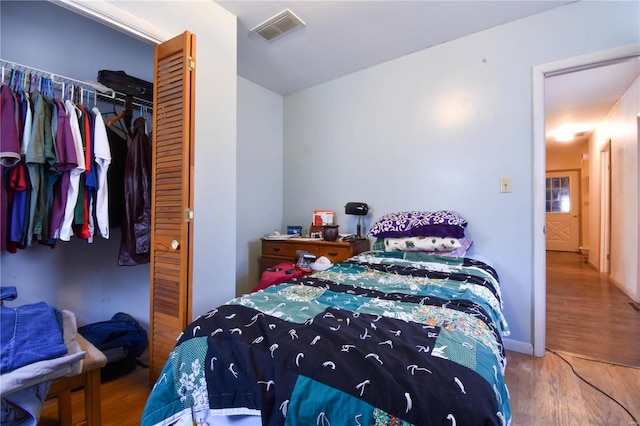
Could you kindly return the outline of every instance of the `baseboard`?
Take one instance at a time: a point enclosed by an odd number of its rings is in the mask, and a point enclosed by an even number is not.
[[[617,281],[610,276],[609,275],[609,280],[618,288],[630,298],[635,302],[640,303],[640,299],[639,301],[640,295],[636,292],[635,292],[621,284],[621,283]]]
[[[517,341],[510,339],[503,339],[503,342],[505,349],[511,351],[533,356],[533,345],[529,343],[525,342]]]

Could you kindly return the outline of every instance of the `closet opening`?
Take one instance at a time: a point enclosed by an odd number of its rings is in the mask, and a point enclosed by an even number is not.
[[[122,70],[128,74],[146,81],[153,81],[154,44],[106,25],[96,25],[96,19],[91,19],[61,2],[36,2],[2,1],[0,5],[0,39],[3,63],[3,83],[9,83],[13,72],[16,79],[22,71],[24,82],[21,88],[34,89],[38,79],[43,85],[47,78],[51,79],[56,98],[64,99],[63,91],[69,100],[90,110],[97,106],[101,114],[107,131],[122,137],[127,143],[120,143],[121,155],[129,146],[132,138],[127,135],[126,124],[120,118],[109,125],[106,124],[128,109],[126,94],[99,90],[98,77],[99,70]],[[149,263],[132,266],[118,266],[118,260],[121,242],[121,227],[117,222],[118,215],[109,215],[117,221],[108,227],[108,239],[95,234],[92,243],[78,237],[75,231],[68,241],[58,240],[54,249],[37,241],[24,249],[18,249],[16,253],[2,252],[2,281],[16,285],[18,292],[16,303],[25,304],[42,300],[54,306],[74,312],[81,325],[110,319],[116,312],[125,312],[137,319],[143,327],[148,328],[149,308]],[[145,98],[130,98],[131,135],[136,118],[145,118],[147,131],[151,133],[151,118],[154,104]],[[109,166],[110,181],[123,176],[124,164],[118,170],[117,149],[111,148],[114,155]],[[109,206],[117,212],[125,203],[112,201]],[[65,48],[73,39],[74,49]]]

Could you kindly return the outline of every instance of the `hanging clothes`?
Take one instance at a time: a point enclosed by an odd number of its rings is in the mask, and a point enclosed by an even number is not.
[[[7,171],[8,180],[7,197],[7,201],[10,208],[8,225],[9,233],[8,250],[11,252],[16,252],[18,248],[26,248],[26,237],[29,221],[29,204],[31,196],[31,186],[29,180],[27,167],[24,161],[20,162]],[[23,91],[18,91],[15,95],[17,103],[16,117],[16,121],[18,128],[18,139],[21,143],[20,153],[21,159],[25,158],[27,151],[28,144],[32,134],[32,111],[30,97],[28,93]]]
[[[82,139],[79,126],[78,117],[76,113],[76,107],[70,100],[66,100],[65,105],[66,111],[69,117],[70,126],[76,154],[77,162],[77,167],[71,170],[70,179],[70,183],[67,195],[64,217],[61,228],[59,238],[64,241],[69,241],[73,232],[72,227],[74,218],[75,208],[78,198],[80,182],[80,177],[85,170],[85,159],[83,150]]]
[[[8,218],[8,214],[10,210],[8,202],[11,195],[8,185],[8,173],[11,167],[19,163],[21,159],[20,152],[20,145],[18,134],[16,119],[16,102],[13,94],[9,86],[2,84],[0,88],[0,166],[2,182],[2,194],[0,194],[0,213],[3,219]],[[3,220],[0,229],[0,250],[8,250],[9,220]]]
[[[52,79],[12,69],[9,84],[2,84],[0,96],[1,121],[0,162],[1,191],[0,210],[1,221],[0,249],[12,252],[29,247],[35,243],[55,246],[57,240],[68,241],[74,236],[92,243],[96,233],[105,239],[109,239],[111,227],[122,225],[122,237],[118,259],[119,265],[133,265],[149,262],[151,213],[151,142],[146,130],[147,105],[140,104],[140,114],[131,127],[134,99],[132,95],[126,95],[123,114],[116,121],[122,120],[127,127],[123,138],[109,128],[97,106],[93,108],[83,104],[84,89],[78,93],[74,85],[62,86],[62,100],[55,97]]]
[[[109,215],[109,227],[114,228],[121,227],[124,215],[124,205],[125,169],[128,152],[128,141],[117,132],[107,126],[107,136],[112,159],[108,170],[107,177],[109,191],[108,195]]]
[[[53,201],[51,211],[49,226],[49,234],[52,239],[58,239],[64,216],[69,188],[71,171],[78,167],[78,163],[76,150],[68,115],[63,101],[57,99],[52,100],[56,106],[57,116],[57,121],[55,143],[55,147],[57,155],[57,161],[53,167],[60,173],[60,177],[53,187]]]
[[[30,196],[28,171],[25,163],[20,163],[9,170],[8,177],[8,192],[10,195],[8,202],[10,206],[9,231],[9,243],[12,251],[19,247],[26,248],[26,242],[25,238],[28,227],[29,210],[28,209]]]
[[[31,184],[30,212],[26,240],[27,247],[31,245],[34,236],[38,239],[42,238],[43,221],[45,210],[46,189],[45,168],[45,163],[54,164],[55,158],[46,158],[53,153],[53,141],[51,131],[51,106],[40,92],[36,91],[31,93],[31,98],[33,106],[33,124],[31,130],[31,137],[26,151],[25,160],[29,174],[29,179]]]
[[[4,167],[10,168],[18,163],[21,159],[20,152],[20,144],[18,136],[18,130],[16,120],[16,101],[12,92],[8,85],[2,84],[0,91],[0,112],[1,116],[0,129],[0,161]]]
[[[109,187],[107,177],[108,170],[111,163],[111,153],[106,128],[102,117],[97,107],[93,107],[92,111],[95,117],[94,126],[94,162],[97,185],[95,208],[95,214],[98,230],[103,238],[109,239]]]
[[[105,239],[109,238],[108,182],[106,178],[111,160],[110,148],[102,115],[97,107],[92,108],[73,102],[69,99],[63,101],[54,97],[51,82],[44,84],[38,78],[38,90],[26,92],[27,83],[32,78],[19,72],[12,73],[12,86],[2,84],[0,96],[0,115],[2,120],[0,144],[1,188],[1,249],[12,253],[31,246],[34,242],[54,246],[57,239],[68,241],[73,235],[92,243],[96,231]]]
[[[144,117],[139,117],[134,121],[133,136],[126,160],[125,169],[125,212],[123,222],[121,243],[118,261],[119,265],[126,266],[148,263],[150,262],[151,203],[151,182],[152,148],[150,139],[145,130],[145,121]]]
[[[78,195],[74,211],[73,228],[75,235],[82,239],[89,240],[93,237],[89,225],[89,201],[91,194],[91,186],[95,186],[92,163],[92,144],[90,118],[83,105],[77,106],[78,122],[81,138],[82,148],[84,156],[85,170],[80,176],[78,190]]]

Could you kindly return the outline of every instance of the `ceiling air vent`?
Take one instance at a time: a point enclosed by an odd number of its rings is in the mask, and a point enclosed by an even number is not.
[[[306,25],[305,23],[290,10],[287,9],[283,11],[252,28],[250,31],[258,35],[265,40],[270,42],[280,37]]]

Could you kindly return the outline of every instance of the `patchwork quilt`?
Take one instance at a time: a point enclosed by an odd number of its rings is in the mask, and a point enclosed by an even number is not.
[[[197,424],[214,424],[211,419],[256,417],[262,425],[508,425],[511,419],[509,396],[503,377],[506,361],[502,340],[509,332],[503,313],[498,275],[490,265],[468,258],[448,258],[416,252],[368,251],[326,270],[242,296],[214,309],[192,322],[181,335],[149,397],[141,421],[142,425]]]

